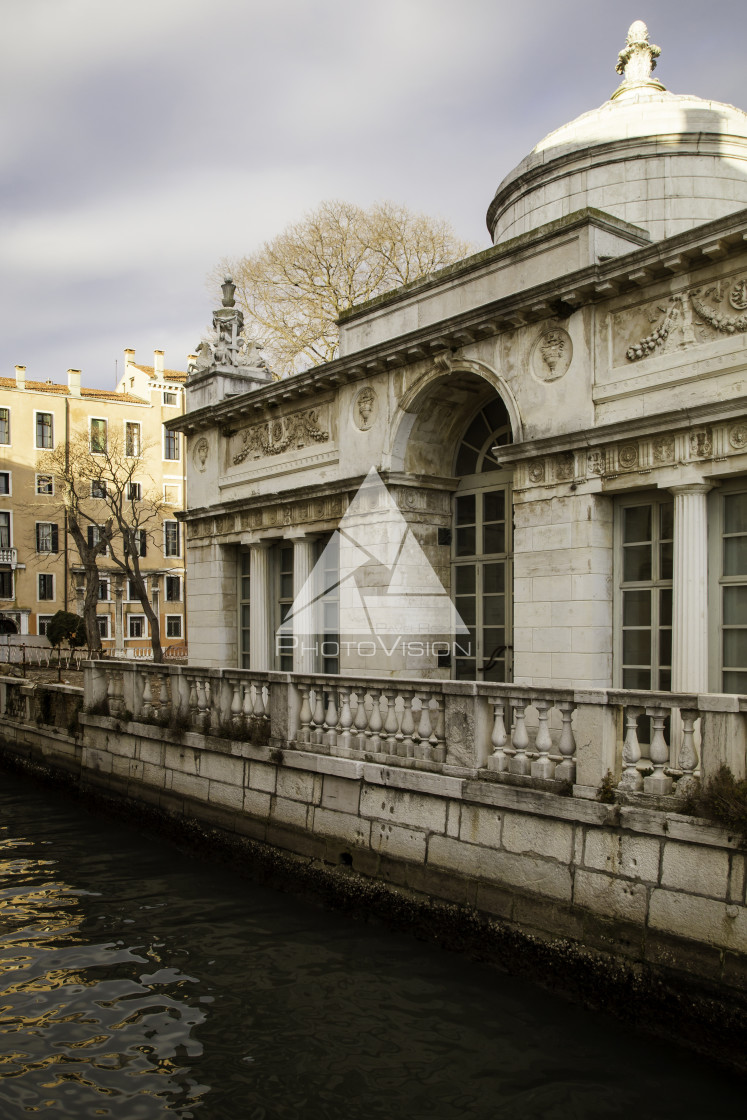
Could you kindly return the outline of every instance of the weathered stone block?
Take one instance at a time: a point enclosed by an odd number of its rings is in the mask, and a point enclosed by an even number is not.
[[[140,781],[145,784],[157,788],[162,788],[165,783],[165,770],[162,766],[158,766],[147,763],[143,763]]]
[[[239,811],[243,808],[243,787],[216,781],[211,779],[209,782],[209,802],[221,805]]]
[[[745,899],[745,857],[738,853],[731,853],[731,866],[729,882],[729,900],[742,903]]]
[[[296,770],[290,770],[280,767],[277,772],[277,796],[310,804],[318,804],[321,797],[321,778],[314,774]]]
[[[264,820],[268,819],[270,814],[271,800],[271,795],[267,792],[259,791],[251,789],[245,789],[243,799],[243,811],[253,817]]]
[[[398,823],[428,831],[444,833],[446,825],[446,800],[400,790],[371,786],[364,784],[361,791],[360,812],[362,816]]]
[[[574,878],[574,902],[606,917],[636,922],[641,924],[645,923],[647,906],[647,888],[643,883],[620,880],[604,874],[577,869]]]
[[[655,838],[638,836],[598,829],[590,829],[586,832],[583,862],[586,867],[616,875],[628,877],[656,884],[659,880],[660,842]]]
[[[503,817],[502,812],[485,806],[477,806],[465,802],[462,807],[459,835],[462,840],[470,844],[476,844],[486,848],[501,848],[501,832]]]
[[[428,842],[427,863],[452,871],[488,880],[498,884],[510,885],[524,891],[548,897],[571,900],[571,880],[569,868],[561,864],[531,856],[518,855],[504,851],[497,851],[466,843],[443,836],[430,836]]]
[[[713,848],[706,848],[668,840],[664,846],[661,883],[666,887],[721,899],[726,899],[729,874],[729,852]]]
[[[569,863],[571,858],[573,841],[573,825],[564,822],[521,814],[508,812],[504,815],[502,839],[502,846],[508,851],[519,853],[531,853],[546,856]]]
[[[371,822],[354,815],[330,810],[320,807],[316,807],[313,812],[313,831],[320,836],[337,839],[359,847],[370,847]]]
[[[360,794],[360,782],[330,775],[324,775],[323,780],[321,803],[325,808],[351,813],[358,813]]]
[[[199,774],[213,781],[232,785],[242,788],[244,781],[244,760],[226,755],[209,752],[205,752],[201,760]]]
[[[187,773],[172,769],[170,787],[172,791],[198,800],[207,801],[209,793],[209,783],[207,779]]]
[[[446,833],[450,836],[455,837],[459,836],[461,809],[461,802],[454,800],[447,802],[447,818]]]
[[[248,784],[251,789],[271,793],[275,793],[277,782],[277,766],[256,761],[249,762]]]
[[[272,800],[270,814],[273,822],[285,825],[289,825],[301,829],[307,829],[309,807],[307,803],[301,801],[287,799],[276,795]]]
[[[649,923],[653,928],[661,929],[679,936],[743,952],[747,952],[747,911],[744,906],[717,901],[684,893],[655,888],[652,893],[649,908]]]
[[[139,744],[137,750],[137,756],[142,762],[152,764],[158,766],[163,766],[163,745],[149,740],[142,740]]]
[[[385,822],[371,822],[371,845],[374,850],[391,858],[405,860],[422,864],[426,857],[426,833]]]

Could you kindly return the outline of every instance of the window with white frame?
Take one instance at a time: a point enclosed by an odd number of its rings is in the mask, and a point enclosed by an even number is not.
[[[58,524],[47,522],[36,522],[36,551],[39,553],[56,553],[59,551]]]
[[[173,461],[180,459],[179,437],[179,433],[164,428],[164,459]]]
[[[89,548],[94,548],[101,542],[103,534],[103,530],[101,526],[95,525],[87,525],[87,542]],[[101,555],[105,556],[108,555],[108,547],[102,551]]]
[[[107,449],[107,423],[106,419],[100,418],[90,418],[90,451],[94,454],[105,454]]]
[[[35,445],[37,449],[51,449],[54,445],[54,419],[52,413],[37,411],[35,414]]]
[[[291,611],[293,602],[294,554],[293,544],[281,544],[273,549],[273,574],[275,590],[275,617],[272,631],[276,633]],[[277,669],[284,672],[293,672],[293,656],[292,643],[288,641],[281,641],[276,648]]]
[[[53,616],[51,615],[43,615],[39,614],[37,617],[37,634],[40,636],[46,636],[50,622]]]
[[[11,472],[7,471],[0,471],[0,496],[9,495],[11,494]]]
[[[144,529],[134,530],[135,548],[136,555],[141,558],[147,556],[147,531]]]
[[[5,407],[0,407],[0,445],[10,445],[11,441],[10,408]]]
[[[146,620],[144,615],[138,615],[132,614],[128,616],[128,637],[131,639],[143,639],[146,635]]]
[[[239,600],[239,627],[241,638],[240,646],[241,652],[241,668],[250,668],[251,582],[250,576],[251,554],[249,550],[243,550],[240,555]]]
[[[48,474],[36,474],[35,485],[36,494],[40,496],[50,496],[54,494],[54,479],[52,475]]]
[[[38,585],[37,590],[37,597],[39,601],[53,601],[55,597],[54,590],[54,575],[50,573],[38,573],[37,576]]]
[[[91,498],[98,499],[106,499],[107,495],[107,483],[103,480],[91,480]]]
[[[181,556],[179,525],[178,521],[164,520],[164,555],[167,557],[177,557]]]
[[[131,602],[137,601],[139,600],[139,596],[137,592],[137,586],[134,580],[128,579],[127,582],[127,600]]]
[[[673,553],[674,504],[670,494],[626,499],[618,504],[616,524],[619,564],[616,648],[616,678],[622,688],[653,690],[669,690],[671,685]]]
[[[0,569],[0,599],[6,600],[10,600],[14,599],[14,574],[12,570],[8,569]]]
[[[166,601],[171,602],[180,602],[182,597],[181,586],[181,576],[177,575],[167,575],[165,578],[165,593]]]
[[[125,422],[125,454],[129,457],[139,457],[141,452],[141,426],[139,422]]]
[[[182,638],[182,615],[166,615],[166,638]]]
[[[163,391],[163,405],[172,407],[174,406],[178,406],[178,395],[176,392],[168,391]]]
[[[109,578],[105,577],[99,579],[98,590],[98,600],[103,602],[106,601],[110,601],[110,582]]]
[[[97,615],[97,623],[101,640],[108,640],[110,636],[110,619],[109,615]]]
[[[712,506],[716,516],[711,544],[711,570],[717,574],[718,622],[717,630],[711,634],[712,644],[716,645],[714,661],[718,672],[711,677],[716,690],[732,693],[747,692],[747,480],[743,479],[728,484],[711,496]]]
[[[0,549],[7,549],[12,547],[12,517],[10,511],[0,511]]]
[[[142,497],[142,488],[140,482],[130,481],[127,485],[127,501],[140,501]]]

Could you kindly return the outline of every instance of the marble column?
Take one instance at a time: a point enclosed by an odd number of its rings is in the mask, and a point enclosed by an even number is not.
[[[293,672],[303,674],[310,674],[316,671],[318,661],[314,647],[317,628],[311,625],[313,609],[311,605],[312,593],[311,575],[315,564],[314,551],[315,536],[307,535],[292,538],[293,548],[294,638],[296,643],[293,652]]]
[[[250,551],[250,669],[260,671],[268,671],[271,666],[271,611],[270,588],[270,542],[259,542],[252,545]]]
[[[708,642],[707,619],[708,598],[707,563],[707,496],[711,483],[693,483],[670,488],[674,498],[673,622],[672,679],[672,691],[695,692],[708,692]]]

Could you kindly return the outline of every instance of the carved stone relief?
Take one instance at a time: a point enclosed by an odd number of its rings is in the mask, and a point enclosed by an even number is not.
[[[655,463],[660,464],[668,463],[672,462],[674,455],[674,439],[670,436],[661,436],[653,440],[653,458]]]
[[[198,439],[195,445],[192,458],[195,468],[201,473],[205,472],[210,449],[207,438],[203,436]]]
[[[747,445],[747,422],[741,421],[731,427],[728,434],[729,442],[733,448],[740,450]]]
[[[621,468],[627,470],[633,469],[637,466],[639,454],[637,444],[633,443],[627,443],[620,446],[618,453],[618,462]]]
[[[241,447],[232,457],[233,464],[237,465],[247,460],[255,460],[268,456],[277,455],[290,450],[300,449],[315,443],[327,442],[330,438],[328,430],[322,427],[321,410],[316,408],[309,408],[292,414],[266,420],[243,429],[239,434]]]
[[[353,422],[359,430],[366,431],[370,429],[375,421],[378,410],[378,399],[374,389],[369,386],[364,386],[355,396],[352,407]]]
[[[709,428],[706,428],[690,433],[689,441],[690,445],[690,453],[692,457],[706,457],[712,455],[713,447],[712,434]]]
[[[571,363],[573,351],[572,341],[569,335],[563,328],[557,327],[543,331],[534,343],[530,357],[530,366],[535,376],[539,379],[546,382],[560,379],[567,371]]]
[[[747,278],[738,278],[730,287],[728,282],[720,281],[673,295],[664,301],[659,300],[643,307],[624,311],[615,316],[613,325],[616,348],[623,337],[627,337],[625,356],[629,363],[713,339],[714,334],[735,334],[747,332]],[[636,338],[641,323],[648,321],[651,329]],[[731,314],[731,309],[743,312],[737,315]]]
[[[574,455],[570,452],[559,454],[556,459],[555,466],[555,473],[557,481],[567,481],[573,479],[575,467]]]
[[[588,473],[596,475],[603,475],[605,467],[605,452],[601,449],[592,449],[587,454],[587,469]]]
[[[545,460],[538,460],[530,464],[528,470],[528,477],[530,482],[536,484],[543,483],[545,480]]]

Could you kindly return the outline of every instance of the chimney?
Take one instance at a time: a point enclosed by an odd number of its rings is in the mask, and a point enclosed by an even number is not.
[[[80,398],[81,396],[81,370],[77,369],[67,369],[69,396]]]
[[[134,364],[135,362],[135,349],[126,348],[124,351],[125,367],[125,371],[126,373],[126,368],[129,363]]]
[[[26,367],[21,365],[16,365],[15,367],[16,389],[25,390],[26,384]]]
[[[157,375],[162,375],[164,370],[164,351],[160,350],[154,350],[154,373]]]

